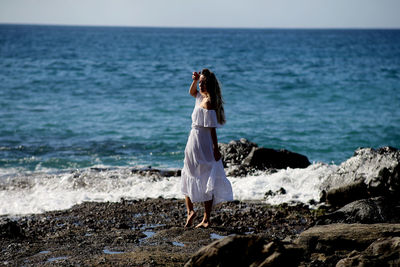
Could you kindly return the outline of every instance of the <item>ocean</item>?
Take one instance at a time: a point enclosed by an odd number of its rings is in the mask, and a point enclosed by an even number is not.
[[[192,72],[207,67],[213,71],[221,82],[227,122],[218,132],[219,142],[227,143],[244,137],[260,146],[278,149],[284,148],[307,156],[313,164],[307,169],[287,169],[274,174],[260,174],[242,178],[227,177],[232,181],[235,199],[263,199],[266,191],[279,187],[291,188],[286,196],[271,202],[277,203],[295,200],[306,202],[318,198],[318,186],[327,174],[335,170],[340,163],[350,158],[358,147],[400,146],[400,30],[333,30],[163,28],[0,25],[0,214],[26,214],[66,208],[83,201],[117,201],[121,198],[180,197],[179,176],[155,182],[131,175],[130,169],[151,166],[155,168],[174,169],[182,167],[185,146],[190,129],[194,100],[188,93]],[[108,168],[104,172],[93,171],[93,167]],[[82,174],[79,181],[73,177],[78,172]]]

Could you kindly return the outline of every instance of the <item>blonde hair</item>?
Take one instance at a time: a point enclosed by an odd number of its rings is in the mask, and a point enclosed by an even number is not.
[[[209,70],[210,69],[203,69],[201,72],[202,75],[204,75],[206,82],[206,89],[210,97],[211,107],[215,107],[218,123],[222,125],[226,122],[223,104],[224,104],[223,97],[222,99],[221,87],[214,73]]]

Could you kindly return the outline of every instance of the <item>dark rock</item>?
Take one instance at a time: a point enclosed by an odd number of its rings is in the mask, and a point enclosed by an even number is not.
[[[214,242],[207,246],[201,249],[189,259],[185,266],[268,266],[297,266],[303,252],[301,248],[293,244],[285,244],[279,241],[270,242],[268,243],[263,239],[257,236],[230,236]]]
[[[260,148],[254,143],[243,138],[237,141],[232,141],[228,144],[219,143],[219,146],[224,164],[224,167],[228,167],[227,175],[232,176],[243,176],[256,170],[269,170],[271,173],[276,171],[276,169],[283,169],[288,167],[293,168],[307,168],[310,164],[309,160],[305,156],[286,150],[277,150],[266,148]]]
[[[380,224],[334,224],[319,226],[315,226],[301,233],[294,243],[298,245],[309,253],[316,253],[333,254],[338,250],[345,250],[349,252],[355,250],[361,251],[366,249],[371,243],[380,238],[391,236],[400,236],[400,224],[389,224],[384,223]]]
[[[341,223],[381,223],[385,222],[398,223],[400,222],[400,203],[393,199],[382,197],[373,198],[358,200],[353,202],[346,205],[340,209],[332,213],[323,216],[319,218],[318,224]]]
[[[131,173],[133,173],[137,174],[141,176],[152,178],[156,180],[160,179],[164,177],[176,177],[181,175],[181,170],[169,170],[155,169],[150,166],[148,168],[144,168],[138,169],[135,168],[131,170]]]
[[[122,229],[130,229],[131,228],[127,223],[123,222],[121,223],[119,223],[115,226],[118,226],[115,228]]]
[[[109,168],[105,168],[95,167],[91,167],[90,170],[98,172],[103,172],[109,170]]]
[[[222,158],[224,163],[224,167],[226,167],[232,165],[241,165],[243,160],[251,151],[253,147],[257,147],[258,145],[252,142],[251,142],[244,138],[239,139],[241,140],[233,140],[228,143],[229,144],[219,143],[218,145],[221,152]]]
[[[6,219],[1,222],[0,223],[0,235],[1,237],[10,238],[23,238],[25,237],[24,232],[20,225],[16,222],[8,219]]]
[[[361,252],[355,251],[351,253],[345,258],[340,260],[336,265],[337,267],[358,266],[400,266],[400,237],[388,237],[384,238],[381,238],[371,244],[368,248]]]
[[[274,168],[275,169],[283,169],[288,167],[293,168],[307,168],[310,164],[309,160],[304,156],[297,153],[291,152],[287,150],[277,150],[266,148],[253,148],[249,155],[243,160],[243,165],[254,167],[255,169],[262,170]]]
[[[320,196],[319,202],[321,203],[326,202],[327,192],[324,190],[323,189],[320,193],[320,194],[319,198]]]
[[[327,203],[331,205],[336,207],[340,207],[355,200],[367,198],[369,195],[367,189],[367,187],[364,181],[360,180],[346,185],[341,187],[332,189],[328,191],[326,195],[326,199]]]
[[[271,196],[282,195],[286,194],[286,190],[282,187],[280,189],[274,192],[271,190],[267,191],[264,196],[264,198],[267,198]]]

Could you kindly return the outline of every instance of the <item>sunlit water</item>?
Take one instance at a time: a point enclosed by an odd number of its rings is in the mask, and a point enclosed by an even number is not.
[[[400,30],[283,30],[193,29],[29,26],[0,25],[0,204],[0,214],[39,212],[67,207],[83,201],[116,201],[121,197],[181,197],[179,189],[179,177],[157,182],[144,181],[125,172],[131,167],[148,166],[167,168],[182,168],[183,153],[190,127],[190,115],[195,101],[188,94],[192,71],[207,67],[215,71],[223,86],[227,124],[218,131],[219,142],[226,142],[244,137],[264,147],[283,148],[306,155],[314,164],[305,170],[284,170],[272,175],[264,174],[242,178],[231,178],[236,199],[262,199],[266,191],[284,187],[288,193],[269,199],[274,203],[293,200],[308,201],[317,197],[319,182],[341,162],[349,158],[357,147],[400,146]],[[92,166],[114,167],[118,179],[109,178],[112,171],[104,172],[100,178],[89,171]],[[70,173],[77,169],[87,173],[85,186],[75,185]],[[300,193],[298,183],[307,182],[308,191]]]

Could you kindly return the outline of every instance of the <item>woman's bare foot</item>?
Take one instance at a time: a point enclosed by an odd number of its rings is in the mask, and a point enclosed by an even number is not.
[[[208,228],[210,226],[210,222],[208,221],[204,221],[204,220],[194,228]]]
[[[192,210],[189,214],[188,214],[186,223],[184,227],[187,228],[185,227],[190,227],[192,225],[193,221],[196,216],[196,212]]]

